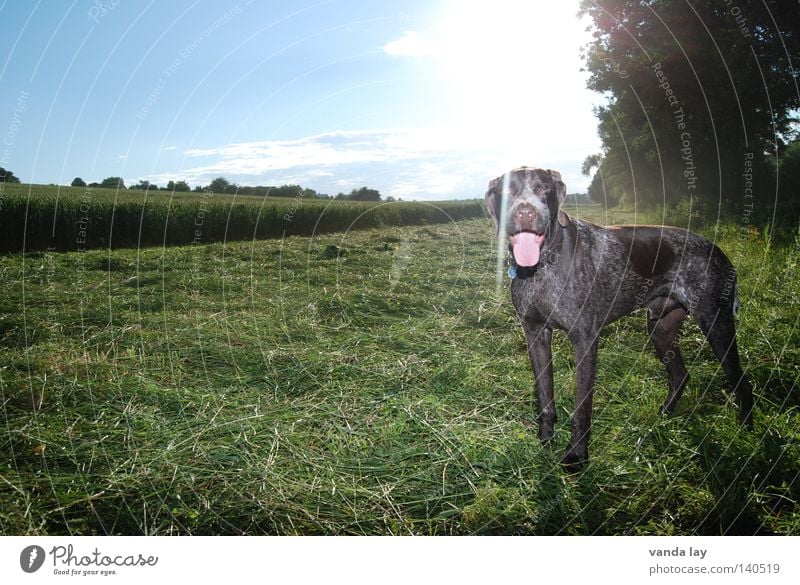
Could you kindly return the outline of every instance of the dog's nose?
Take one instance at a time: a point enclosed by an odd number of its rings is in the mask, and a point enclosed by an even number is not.
[[[537,215],[535,210],[533,207],[525,205],[526,206],[521,206],[515,211],[515,216],[518,222],[531,223],[531,224],[535,222]]]

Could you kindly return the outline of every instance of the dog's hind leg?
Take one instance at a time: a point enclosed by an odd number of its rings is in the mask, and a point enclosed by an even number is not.
[[[655,348],[657,356],[665,366],[669,382],[669,392],[661,410],[667,414],[672,413],[688,381],[688,374],[679,349],[679,330],[688,312],[684,307],[673,302],[666,301],[662,306],[656,308],[661,310],[655,310],[651,307],[647,324],[647,330],[649,337]]]
[[[742,370],[737,346],[735,324],[731,307],[717,305],[712,310],[701,306],[695,314],[695,316],[701,329],[708,340],[728,379],[729,385],[738,403],[740,422],[752,429],[753,394],[750,382],[745,376]]]

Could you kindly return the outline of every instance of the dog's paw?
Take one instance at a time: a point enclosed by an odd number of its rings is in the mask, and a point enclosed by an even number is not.
[[[671,416],[674,412],[675,408],[675,402],[671,403],[665,402],[659,409],[659,414],[663,416],[667,417]]]
[[[538,421],[538,438],[542,444],[548,444],[553,442],[554,436],[555,416],[540,415]]]
[[[575,473],[581,470],[588,461],[588,451],[577,451],[571,448],[566,451],[566,452],[562,458],[560,464],[570,473]]]
[[[554,442],[554,438],[555,438],[553,429],[539,429],[538,435],[539,441],[545,446],[551,446]]]

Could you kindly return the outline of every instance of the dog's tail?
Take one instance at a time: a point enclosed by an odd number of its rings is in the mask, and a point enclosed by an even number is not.
[[[733,310],[733,314],[735,318],[738,314],[740,309],[739,292],[738,287],[738,282],[734,282],[734,291]]]

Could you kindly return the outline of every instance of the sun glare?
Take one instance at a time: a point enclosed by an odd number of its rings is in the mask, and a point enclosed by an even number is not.
[[[585,78],[580,69],[579,49],[588,40],[586,25],[577,20],[577,2],[548,2],[541,0],[494,0],[490,1],[452,1],[446,3],[435,40],[441,73],[448,86],[448,126],[464,140],[484,144],[492,140],[500,148],[519,155],[521,149],[531,150],[534,137],[541,144],[541,137],[564,131],[574,108],[586,109]]]

